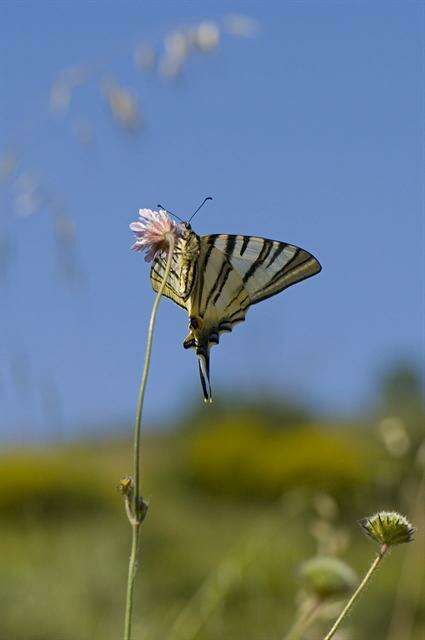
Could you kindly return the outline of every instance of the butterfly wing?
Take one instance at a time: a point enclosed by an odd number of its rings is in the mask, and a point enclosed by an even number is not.
[[[199,369],[205,401],[211,401],[211,390],[209,378],[209,352],[212,345],[218,344],[220,334],[224,332],[230,332],[236,323],[244,321],[246,312],[251,303],[250,297],[243,283],[241,276],[234,268],[226,255],[211,244],[201,238],[199,261],[199,276],[191,299],[190,316],[190,331],[184,343],[184,348],[195,348],[198,358]]]
[[[179,238],[176,244],[172,258],[171,268],[163,294],[180,306],[190,312],[191,302],[191,297],[197,280],[199,269],[200,237],[190,229],[186,229],[182,237]],[[152,287],[157,292],[161,286],[165,273],[167,258],[165,254],[158,254],[154,260],[150,274]]]
[[[204,319],[205,323],[209,325],[219,333],[230,330],[235,324],[244,320],[246,311],[251,303],[251,299],[245,287],[240,274],[233,266],[227,255],[220,251],[213,245],[201,239],[200,275],[194,301],[193,312]]]
[[[236,323],[244,321],[247,310],[250,306],[276,294],[290,286],[320,272],[321,267],[317,259],[308,252],[294,245],[253,236],[229,235],[211,235],[200,238],[192,233],[192,240],[198,242],[196,258],[191,258],[189,270],[185,265],[185,260],[181,252],[174,256],[164,295],[188,311],[190,319],[190,332],[183,344],[185,348],[195,348],[198,358],[199,369],[205,401],[211,401],[211,391],[209,369],[209,352],[212,344],[218,344],[220,333],[231,331]],[[153,290],[158,291],[164,275],[166,263],[165,257],[158,256],[151,267],[151,279]]]
[[[181,283],[181,269],[180,258],[178,254],[174,254],[172,260],[171,269],[163,293],[163,295],[169,298],[181,307],[188,310],[188,296],[186,291],[182,290]],[[160,255],[155,258],[150,271],[151,284],[154,291],[158,292],[163,280],[165,272],[167,257],[162,255]]]
[[[236,271],[240,274],[245,288],[251,299],[251,303],[255,304],[272,296],[295,284],[320,272],[321,266],[317,259],[310,253],[294,245],[254,236],[230,235],[221,234],[202,237],[201,241],[214,247],[225,255]]]

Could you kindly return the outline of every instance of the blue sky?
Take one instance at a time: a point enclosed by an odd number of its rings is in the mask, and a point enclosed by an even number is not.
[[[147,321],[152,301],[147,267],[140,255],[129,252],[132,239],[127,225],[137,217],[138,207],[154,207],[159,201],[185,218],[207,194],[215,197],[196,218],[195,230],[200,234],[227,233],[255,234],[297,244],[316,254],[323,266],[323,273],[250,310],[247,320],[212,351],[212,378],[215,394],[274,392],[277,396],[294,395],[324,411],[346,414],[360,410],[373,399],[376,374],[382,366],[401,356],[420,361],[423,350],[424,197],[423,126],[424,21],[422,3],[304,2],[72,2],[5,2],[0,6],[0,64],[2,79],[0,107],[0,153],[16,152],[19,166],[0,186],[0,235],[7,250],[0,287],[0,429],[4,436],[22,438],[71,433],[131,419],[142,361]],[[161,306],[146,408],[147,421],[154,424],[169,419],[190,402],[202,402],[194,354],[181,349],[188,321],[182,311],[165,300]],[[133,49],[143,39],[158,48],[167,32],[208,19],[221,26],[227,13],[242,13],[258,21],[261,27],[254,38],[237,38],[222,32],[219,47],[208,55],[191,55],[179,81],[167,81],[134,68]],[[136,94],[146,126],[136,137],[120,130],[109,115],[100,87],[110,78]],[[60,117],[49,112],[49,91],[59,71],[79,64],[90,70],[89,82],[75,89],[68,113]],[[76,225],[76,248],[65,259],[74,260],[79,277],[67,280],[59,274],[60,245],[54,237],[50,207],[54,198],[55,210]],[[16,211],[16,194],[24,177],[36,176],[42,202],[38,210],[25,218]],[[93,142],[82,146],[73,132],[82,123],[92,131]]]

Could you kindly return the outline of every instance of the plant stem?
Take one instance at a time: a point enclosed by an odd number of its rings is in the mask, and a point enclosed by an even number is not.
[[[324,638],[323,640],[330,640],[335,634],[341,623],[348,613],[367,584],[388,550],[388,546],[383,543],[378,555],[367,572],[362,581],[349,600],[329,632]]]
[[[133,458],[133,476],[134,480],[132,506],[131,512],[129,519],[132,529],[131,551],[129,560],[125,614],[124,633],[123,640],[131,640],[131,633],[135,579],[137,570],[137,559],[139,543],[140,527],[144,516],[140,490],[140,441],[143,407],[151,357],[154,330],[159,304],[170,272],[175,243],[173,234],[169,233],[166,238],[168,242],[168,249],[167,260],[163,279],[154,301],[148,329],[144,365],[138,395],[134,431]]]
[[[314,599],[311,603],[311,606],[306,608],[306,609],[295,621],[293,625],[285,636],[283,640],[298,640],[301,636],[310,626],[314,622],[323,602],[319,598],[318,600]]]

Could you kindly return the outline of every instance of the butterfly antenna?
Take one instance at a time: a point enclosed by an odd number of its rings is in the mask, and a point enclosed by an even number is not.
[[[193,218],[197,213],[203,206],[208,200],[212,200],[213,198],[209,196],[210,197],[206,197],[200,205],[195,211],[190,218],[188,222],[189,224]]]
[[[183,220],[178,216],[174,213],[171,212],[160,204],[157,204],[158,208],[162,209],[162,210],[178,219],[179,221],[184,223],[185,221]]]

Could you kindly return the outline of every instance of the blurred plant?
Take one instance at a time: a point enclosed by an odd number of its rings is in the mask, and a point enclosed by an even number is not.
[[[356,580],[356,574],[347,564],[339,559],[329,556],[318,556],[306,562],[300,567],[300,576],[307,591],[320,600],[332,598],[337,598],[347,594],[354,587]]]
[[[11,453],[0,458],[0,513],[2,517],[11,516],[16,519],[26,518],[35,515],[54,521],[59,516],[73,519],[81,515],[91,515],[114,509],[114,496],[107,484],[96,472],[95,463],[81,467],[79,454],[55,452],[54,456],[48,453],[35,453],[29,454]]]
[[[244,15],[231,14],[231,15],[226,16],[224,20],[225,28],[229,34],[238,37],[252,37],[258,34],[259,28],[259,24],[257,20]]]
[[[150,365],[154,329],[159,305],[170,271],[175,245],[181,233],[181,227],[172,220],[165,211],[157,212],[142,208],[139,212],[139,220],[131,224],[129,228],[136,234],[136,241],[131,248],[136,251],[148,251],[144,260],[149,261],[154,259],[156,255],[166,255],[167,259],[162,281],[154,301],[149,323],[144,364],[138,396],[134,429],[133,458],[133,478],[126,478],[120,482],[120,489],[125,501],[126,512],[132,529],[132,540],[128,571],[127,590],[124,629],[124,640],[131,640],[134,587],[137,568],[137,560],[140,532],[140,527],[146,516],[147,506],[141,495],[140,480],[140,441],[143,407],[147,381]]]
[[[346,528],[338,525],[338,518],[340,511],[337,501],[334,497],[324,492],[320,492],[313,497],[313,506],[317,516],[310,526],[310,532],[317,542],[317,553],[327,555],[336,556],[344,552],[348,548],[350,537]]]
[[[14,201],[15,210],[18,216],[25,218],[31,216],[40,211],[45,203],[45,199],[40,180],[36,174],[30,171],[19,174],[13,183],[13,189],[15,194]]]
[[[343,621],[366,586],[390,547],[401,544],[412,542],[414,530],[408,519],[396,512],[381,511],[370,517],[362,519],[359,523],[365,533],[373,540],[379,544],[379,552],[368,571],[340,614],[329,632],[324,638],[324,640],[330,640],[335,634]]]
[[[383,442],[388,452],[393,456],[398,458],[404,456],[408,451],[410,447],[410,439],[405,424],[402,419],[396,416],[392,416],[382,419],[379,425],[380,433]]]
[[[97,107],[92,100],[105,102],[114,123],[124,135],[136,141],[146,125],[147,117],[140,107],[139,91],[130,87],[119,76],[114,78],[118,60],[123,60],[131,50],[126,37],[120,47],[97,52],[93,59],[59,69],[53,78],[45,99],[45,113],[30,108],[28,123],[20,122],[16,132],[10,132],[12,139],[0,149],[0,187],[4,189],[8,202],[0,208],[7,214],[9,208],[19,217],[34,217],[47,212],[50,216],[58,253],[58,272],[69,285],[80,284],[85,275],[77,260],[78,237],[77,232],[78,218],[53,210],[50,185],[46,188],[44,176],[40,176],[40,169],[51,152],[47,134],[55,127],[53,139],[56,139],[58,122],[62,121],[70,127],[74,139],[88,151],[95,152],[101,149],[92,143],[101,137],[101,132],[97,127],[98,116],[88,112],[88,108]],[[233,17],[225,28],[223,22],[201,19],[179,27],[173,26],[155,42],[146,34],[132,52],[136,70],[151,74],[150,80],[162,78],[174,79],[179,76],[190,55],[205,60],[207,55],[223,44],[222,34],[228,34],[227,40],[249,30],[249,18]],[[11,249],[19,248],[19,237],[26,234],[16,233],[16,242],[13,231],[3,227],[0,231],[0,284],[2,284],[10,264],[20,253]],[[126,78],[129,70],[124,66],[120,70]],[[28,167],[23,166],[30,156],[32,165]],[[63,172],[56,172],[61,182]],[[136,80],[140,84],[140,74]],[[171,106],[169,113],[174,114]],[[41,229],[46,227],[40,223]]]
[[[131,90],[120,85],[114,80],[108,79],[103,82],[103,91],[112,115],[115,121],[125,130],[133,133],[137,132],[142,128],[144,123],[140,110],[138,106],[136,97]]]
[[[210,52],[218,46],[220,38],[220,34],[219,27],[213,22],[205,21],[200,23],[192,33],[192,40],[194,44],[201,52],[206,53]]]
[[[164,52],[160,59],[158,68],[159,74],[164,77],[172,79],[177,77],[182,73],[184,64],[190,55],[196,51],[203,53],[209,53],[218,46],[220,39],[220,31],[218,26],[215,22],[207,21],[203,21],[194,27],[183,28],[167,34],[164,40]]]
[[[187,458],[187,474],[205,489],[223,495],[273,499],[298,486],[316,492],[321,490],[332,495],[345,495],[368,480],[367,455],[358,439],[347,433],[336,433],[326,425],[303,425],[286,430],[270,429],[254,414],[243,414],[217,419],[214,426],[192,435]]]
[[[296,620],[284,640],[298,640],[316,620],[321,609],[324,604],[346,595],[353,587],[357,578],[355,573],[344,561],[328,556],[317,556],[306,562],[301,566],[299,574],[307,595],[301,603]]]
[[[392,616],[388,632],[388,640],[397,640],[401,637],[406,638],[410,636],[411,631],[414,621],[415,614],[419,604],[422,580],[424,572],[424,564],[414,552],[414,546],[406,548],[404,561],[402,565],[400,576],[397,583],[397,588],[395,600],[392,610]],[[421,538],[422,536],[420,547],[423,551],[424,545],[423,535],[425,526],[425,514],[423,509],[425,493],[425,466],[422,461],[422,476],[420,480],[411,506],[414,519],[420,529]],[[417,463],[421,464],[420,459]]]
[[[264,429],[280,432],[285,429],[300,424],[306,425],[311,423],[313,419],[311,412],[305,407],[294,401],[281,396],[277,397],[263,389],[257,394],[242,395],[233,393],[226,393],[225,388],[214,402],[206,413],[200,409],[199,405],[191,405],[188,411],[183,414],[180,425],[180,429],[194,433],[210,429],[214,430],[219,426],[239,425],[245,423],[249,425],[256,423],[262,425]]]
[[[399,360],[386,369],[380,377],[378,390],[380,395],[379,415],[383,418],[391,417],[402,421],[404,426],[409,425],[409,440],[411,445],[423,438],[423,424],[425,415],[424,392],[424,383],[423,374],[420,368],[408,360]]]
[[[405,511],[411,513],[421,532],[422,538],[425,525],[423,506],[425,483],[425,441],[423,437],[423,422],[422,381],[418,370],[406,362],[399,362],[388,370],[381,378],[381,410],[384,415],[378,423],[379,435],[388,456],[380,466],[384,471],[380,478],[386,488],[390,487],[403,505]],[[419,608],[421,584],[421,563],[418,557],[416,544],[405,549],[392,610],[392,615],[388,630],[388,640],[396,640],[400,637],[409,637],[413,627],[416,614]]]
[[[207,577],[176,618],[171,629],[167,634],[168,640],[192,640],[196,637],[213,613],[220,605],[232,589],[243,580],[244,573],[250,563],[254,561],[263,546],[264,538],[264,532],[257,527],[252,531],[243,537],[232,550]]]
[[[73,90],[78,86],[87,81],[88,77],[88,70],[81,66],[75,66],[61,70],[51,87],[49,103],[51,112],[57,115],[62,115],[66,114],[70,106]]]

